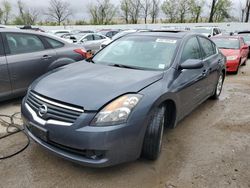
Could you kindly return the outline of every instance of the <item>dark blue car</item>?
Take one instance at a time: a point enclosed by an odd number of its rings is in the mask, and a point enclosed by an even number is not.
[[[185,32],[152,32],[147,32],[130,34],[115,41],[100,51],[92,58],[83,63],[81,62],[59,68],[50,72],[36,80],[31,86],[22,104],[22,113],[26,131],[33,140],[54,153],[69,160],[89,166],[102,167],[135,160],[142,156],[148,159],[155,160],[159,155],[161,148],[164,127],[174,128],[178,122],[192,111],[196,107],[209,98],[217,99],[221,92],[225,74],[225,58],[211,40],[201,35]]]

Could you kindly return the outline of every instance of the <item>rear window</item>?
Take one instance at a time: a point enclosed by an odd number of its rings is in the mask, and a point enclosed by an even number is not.
[[[53,48],[59,48],[64,46],[64,43],[58,41],[50,38],[45,37],[45,39],[52,47]]]

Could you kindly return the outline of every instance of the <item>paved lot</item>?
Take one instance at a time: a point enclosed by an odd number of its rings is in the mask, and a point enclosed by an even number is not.
[[[246,66],[241,68],[239,75],[228,75],[226,79],[225,86],[221,97],[219,101],[215,101],[209,100],[196,109],[192,114],[179,123],[176,129],[172,130],[167,130],[164,136],[163,149],[160,157],[156,162],[152,162],[141,159],[131,163],[119,165],[114,167],[102,169],[94,169],[80,166],[57,157],[43,149],[32,141],[27,150],[12,158],[0,161],[0,187],[98,187],[106,187],[110,188],[115,187],[133,187],[154,188],[167,187],[171,188],[178,187],[203,187],[216,188],[220,187],[231,188],[240,187],[245,188],[250,187],[250,63]],[[10,138],[0,141],[0,155],[6,154],[22,146],[25,142],[25,137],[19,134]],[[0,114],[12,114],[20,110],[20,100],[14,100],[0,103]],[[0,133],[5,129],[0,129]]]

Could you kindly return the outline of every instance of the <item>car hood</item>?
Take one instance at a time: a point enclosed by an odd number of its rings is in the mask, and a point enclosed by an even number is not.
[[[228,56],[233,56],[237,55],[237,57],[240,53],[240,50],[236,49],[220,49],[220,51],[221,51],[223,55]]]
[[[104,105],[115,98],[126,93],[135,93],[155,82],[159,80],[163,77],[163,71],[151,71],[122,68],[87,63],[86,60],[63,67],[59,68],[43,76],[39,79],[35,81],[31,88],[34,91],[46,97],[67,103],[82,106],[86,110],[99,110]]]

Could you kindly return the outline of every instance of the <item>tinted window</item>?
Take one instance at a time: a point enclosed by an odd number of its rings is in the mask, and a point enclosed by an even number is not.
[[[44,50],[45,48],[42,42],[37,36],[28,34],[10,33],[6,33],[6,37],[7,41],[10,51],[11,54],[15,54],[26,53],[34,52]]]
[[[94,35],[94,40],[101,40],[105,38],[100,35]]]
[[[59,48],[64,46],[64,44],[63,43],[53,39],[45,37],[46,41],[53,47],[51,48]]]
[[[201,37],[199,37],[200,42],[204,53],[203,54],[203,58],[206,58],[215,54],[216,53],[216,49],[213,43],[209,40],[205,38]]]
[[[186,43],[184,48],[182,54],[181,62],[183,62],[189,59],[200,59],[200,49],[198,41],[196,37],[192,37],[194,38],[189,39],[187,43]]]
[[[126,66],[130,66],[138,68],[145,69],[162,70],[170,66],[177,44],[177,39],[173,38],[167,38],[148,36],[125,36],[115,41],[106,47],[94,56],[93,61],[97,64],[102,64],[107,65],[118,64]]]

